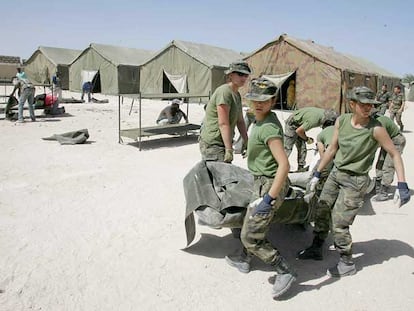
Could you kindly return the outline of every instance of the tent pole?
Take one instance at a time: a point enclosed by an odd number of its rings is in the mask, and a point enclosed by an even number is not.
[[[120,114],[121,107],[120,102],[121,104],[121,95],[118,95],[118,139],[119,137],[118,143],[121,143],[121,133],[120,135],[121,129],[121,112]]]
[[[142,126],[141,122],[142,114],[142,109],[141,104],[142,106],[141,99],[141,92],[139,92],[139,151],[141,151],[141,130]]]
[[[129,113],[129,115],[131,115],[133,107],[135,97],[134,99],[133,97],[132,101]]]

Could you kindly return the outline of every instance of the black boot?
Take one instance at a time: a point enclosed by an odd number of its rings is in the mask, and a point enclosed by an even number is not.
[[[356,268],[352,258],[352,255],[341,255],[340,259],[337,265],[333,267],[328,269],[327,274],[328,275],[332,277],[341,277],[353,275],[356,273]]]
[[[378,191],[376,196],[372,199],[375,201],[385,201],[389,199],[388,194],[389,187],[381,184],[379,191]]]
[[[300,251],[297,255],[297,259],[304,260],[310,259],[315,260],[322,260],[323,258],[322,252],[322,248],[324,241],[325,240],[318,238],[320,237],[315,236],[314,238],[311,246],[305,249]]]
[[[231,266],[237,268],[240,272],[245,273],[249,273],[250,271],[250,264],[252,257],[252,255],[248,253],[246,249],[244,247],[241,253],[241,254],[230,255],[226,256],[225,257],[226,262]]]
[[[272,291],[272,298],[276,299],[285,293],[290,288],[292,284],[296,279],[296,273],[290,268],[288,264],[284,258],[280,256],[276,261],[272,263],[277,273],[273,286]]]
[[[375,193],[378,194],[381,188],[381,184],[382,178],[380,178],[376,177],[375,180]]]

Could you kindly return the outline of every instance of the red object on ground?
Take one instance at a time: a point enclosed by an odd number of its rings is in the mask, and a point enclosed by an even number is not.
[[[57,100],[58,99],[57,96],[53,96],[52,94],[46,94],[45,99],[45,105],[48,106],[52,106]]]

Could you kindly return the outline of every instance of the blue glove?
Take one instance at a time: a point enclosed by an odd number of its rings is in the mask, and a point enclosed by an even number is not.
[[[269,194],[265,194],[263,198],[259,204],[256,207],[252,215],[253,216],[257,215],[264,216],[265,216],[269,214],[272,208],[271,202],[274,201],[274,197],[273,199]]]
[[[395,190],[394,199],[394,203],[398,205],[398,207],[400,207],[406,203],[409,202],[410,198],[410,191],[406,182],[398,182],[396,192]]]

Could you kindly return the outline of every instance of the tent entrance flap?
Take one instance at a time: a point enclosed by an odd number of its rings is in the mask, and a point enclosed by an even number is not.
[[[187,75],[185,74],[170,74],[164,70],[163,71],[163,93],[186,93],[187,91]]]
[[[289,82],[292,80],[296,82],[296,71],[291,71],[293,72],[282,73],[284,74],[266,75],[262,75],[262,77],[267,79],[274,83],[277,86],[278,90],[278,97],[277,104],[278,108],[282,108],[279,103],[283,103],[283,109],[294,109],[296,104],[292,103],[287,103],[288,92]]]
[[[93,86],[92,93],[99,93],[101,92],[101,88],[100,77],[99,71],[95,70],[82,70],[81,75],[81,83],[80,88],[82,89],[83,84],[86,82],[91,81]]]

